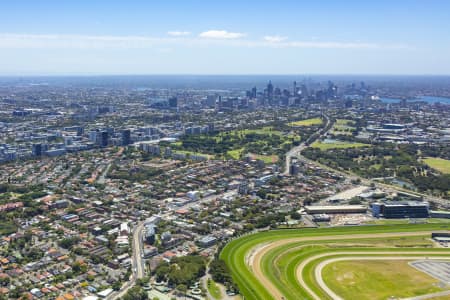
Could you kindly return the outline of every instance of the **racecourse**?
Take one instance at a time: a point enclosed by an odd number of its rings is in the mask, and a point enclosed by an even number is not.
[[[230,269],[233,279],[239,287],[241,295],[248,299],[336,299],[323,282],[316,272],[318,263],[329,258],[348,257],[349,253],[356,256],[373,257],[381,256],[392,257],[423,257],[422,253],[428,256],[450,257],[448,249],[433,248],[429,233],[439,231],[449,231],[449,223],[445,224],[421,224],[344,227],[314,229],[278,230],[264,232],[243,236],[230,241],[224,248],[220,255]]]

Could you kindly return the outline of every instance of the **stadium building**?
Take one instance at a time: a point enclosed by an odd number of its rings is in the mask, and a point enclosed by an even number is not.
[[[395,218],[425,218],[429,217],[429,206],[428,202],[408,201],[391,201],[389,202],[380,202],[372,204],[372,214],[374,217]]]

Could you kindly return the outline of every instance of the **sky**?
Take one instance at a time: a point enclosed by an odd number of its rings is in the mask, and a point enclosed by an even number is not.
[[[24,76],[31,75],[212,74],[351,74],[450,75],[450,0],[386,0],[369,1],[335,0],[305,1],[301,0],[255,1],[251,0],[203,1],[181,0],[148,1],[56,0],[16,0],[0,2],[0,75]]]

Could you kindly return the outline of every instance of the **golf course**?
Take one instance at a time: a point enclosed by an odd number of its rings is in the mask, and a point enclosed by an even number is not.
[[[221,252],[219,257],[226,263],[234,281],[239,288],[239,292],[244,299],[380,299],[407,299],[425,295],[438,299],[444,294],[444,299],[450,296],[450,287],[448,282],[413,267],[410,263],[419,261],[436,262],[450,261],[450,252],[448,248],[439,247],[431,239],[431,232],[449,232],[450,223],[428,224],[375,225],[323,228],[274,230],[244,235],[228,242]]]

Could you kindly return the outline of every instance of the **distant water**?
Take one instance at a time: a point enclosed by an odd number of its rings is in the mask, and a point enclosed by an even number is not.
[[[449,104],[450,104],[450,98],[443,97],[425,96],[421,96],[416,99],[407,99],[408,102],[423,101],[430,104],[436,103]],[[380,100],[385,103],[398,103],[402,100],[401,99],[395,98],[389,98],[381,97]]]

